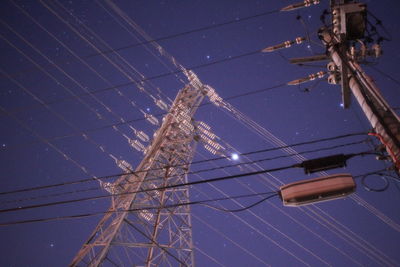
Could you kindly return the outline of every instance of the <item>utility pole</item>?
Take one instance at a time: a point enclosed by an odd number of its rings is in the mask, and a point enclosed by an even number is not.
[[[350,105],[350,91],[351,91],[372,127],[374,131],[371,134],[379,138],[398,172],[400,169],[400,121],[399,117],[388,104],[373,81],[363,70],[358,63],[368,55],[377,57],[381,55],[381,48],[379,42],[374,44],[369,49],[367,43],[362,41],[365,36],[365,32],[367,25],[367,5],[347,0],[331,0],[331,9],[332,23],[333,27],[329,28],[325,27],[320,29],[319,36],[326,47],[331,61],[334,63],[330,65],[332,74],[328,80],[335,84],[338,77],[342,88],[343,107],[346,108]]]
[[[97,266],[101,265],[130,266],[194,266],[190,207],[188,205],[165,208],[162,207],[189,201],[189,187],[179,187],[160,190],[155,189],[177,184],[187,183],[187,174],[194,154],[197,141],[201,141],[207,139],[210,144],[215,145],[213,141],[208,139],[204,123],[198,123],[193,120],[195,112],[206,95],[210,95],[206,86],[202,84],[193,72],[185,70],[185,74],[189,79],[190,83],[179,91],[168,113],[163,119],[161,127],[155,132],[153,141],[150,146],[146,148],[144,158],[135,170],[126,161],[115,159],[118,166],[127,172],[113,183],[104,183],[102,187],[112,194],[112,204],[88,239],[76,255],[70,266]]]
[[[365,34],[367,27],[367,7],[365,4],[349,0],[330,0],[330,4],[331,26],[321,27],[318,34],[320,39],[326,47],[326,53],[309,57],[291,59],[290,62],[294,64],[319,61],[330,61],[327,65],[327,72],[321,71],[303,78],[292,81],[287,84],[294,85],[324,77],[328,73],[328,83],[341,86],[342,94],[342,106],[347,109],[351,103],[351,94],[354,96],[373,129],[370,135],[376,136],[382,144],[388,155],[385,159],[389,159],[393,164],[393,168],[400,173],[400,118],[389,105],[374,82],[361,68],[360,63],[368,57],[379,57],[382,53],[380,42],[382,40],[378,40],[370,47],[368,47],[370,40],[366,38]],[[270,52],[282,48],[287,48],[294,44],[299,44],[307,39],[304,37],[298,37],[293,41],[287,41],[281,44],[265,48],[262,52]],[[291,11],[298,8],[307,7],[313,4],[319,4],[319,0],[305,0],[304,2],[293,4],[282,9],[282,11]]]

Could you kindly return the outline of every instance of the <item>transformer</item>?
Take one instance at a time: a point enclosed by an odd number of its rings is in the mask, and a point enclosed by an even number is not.
[[[333,30],[334,34],[338,35],[342,38],[344,36],[347,41],[352,41],[364,38],[366,27],[366,5],[361,3],[351,3],[347,4],[341,5],[335,7],[332,12],[333,18]]]

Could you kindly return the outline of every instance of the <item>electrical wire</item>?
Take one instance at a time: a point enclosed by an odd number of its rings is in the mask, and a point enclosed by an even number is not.
[[[400,85],[400,81],[396,79],[392,76],[386,72],[385,72],[381,70],[377,67],[372,65],[369,65],[369,67],[383,76],[391,80],[398,85]],[[398,86],[397,89],[399,89]]]
[[[368,135],[374,136],[378,138],[380,141],[385,147],[395,164],[398,168],[400,167],[400,163],[398,158],[396,154],[394,153],[393,148],[392,146],[389,146],[388,142],[386,142],[382,135],[377,133],[369,133]]]
[[[399,224],[394,220],[389,217],[380,211],[380,210],[373,206],[357,195],[355,195],[353,194],[352,196],[357,203],[358,205],[362,205],[364,207],[370,212],[373,214],[383,222],[393,229],[394,230],[398,232],[400,232],[400,224]]]
[[[256,175],[269,172],[275,172],[292,168],[296,168],[298,165],[289,165],[285,166],[258,171],[219,177],[203,180],[189,182],[177,184],[173,184],[154,188],[143,189],[135,191],[131,191],[113,194],[103,195],[92,197],[87,197],[76,199],[67,200],[38,204],[36,205],[22,206],[14,208],[4,209],[0,210],[0,213],[25,210],[36,208],[52,206],[80,202],[85,201],[102,199],[112,197],[141,193],[171,189],[181,187],[191,186],[200,184],[217,182],[239,178]]]
[[[41,199],[45,198],[56,197],[78,193],[101,190],[102,188],[98,187],[94,187],[65,192],[49,194],[25,198],[21,199],[17,199],[5,201],[0,201],[0,204],[4,204],[11,203]],[[187,173],[187,175],[198,174],[203,172],[207,172],[212,171],[234,167],[237,167],[266,161],[290,157],[294,155],[283,155],[269,158],[265,158],[257,160],[222,166],[219,166],[211,168],[203,169]],[[338,148],[343,147],[364,143],[363,139],[362,141],[353,142],[344,144],[311,150],[307,151],[299,152],[299,154],[304,154],[324,151]],[[153,179],[146,179],[146,182],[150,182],[159,179],[157,178]],[[141,182],[127,182],[127,184],[136,184]],[[128,174],[124,173],[117,176],[128,175]],[[153,171],[156,169],[152,169],[145,172]],[[176,176],[174,175],[169,177],[171,178]],[[102,177],[98,177],[98,179],[102,179]],[[90,181],[94,181],[91,178]],[[368,153],[362,154],[364,155]]]
[[[251,250],[247,249],[242,245],[238,242],[234,241],[231,237],[227,236],[222,230],[217,228],[213,223],[201,216],[195,216],[197,215],[192,213],[191,216],[196,220],[200,222],[219,235],[233,244],[247,254],[262,264],[266,266],[270,266],[270,265],[266,263],[266,262],[255,255]]]
[[[152,209],[162,209],[169,208],[169,206],[160,206],[156,207],[144,207],[132,209],[116,211],[105,211],[92,213],[78,214],[74,215],[60,216],[44,218],[25,220],[19,220],[0,223],[0,226],[6,226],[22,224],[40,222],[45,222],[61,220],[68,219],[83,218],[90,217],[98,215],[110,213],[127,212],[138,211]],[[220,200],[229,200],[237,198],[243,198],[247,196],[253,195],[255,194],[249,194],[245,195],[230,197],[226,197],[217,199],[200,201],[201,203],[196,204],[203,204],[208,202],[212,202]],[[191,201],[186,203],[181,203],[173,204],[175,207],[179,206],[190,205]],[[267,194],[274,194],[275,197],[277,192],[265,192],[263,193],[257,193],[258,195]],[[354,176],[354,178],[358,177],[362,177],[366,175],[365,173],[360,175]],[[381,172],[384,170],[379,170],[374,173]],[[375,172],[370,172],[368,174],[372,174]]]
[[[46,105],[50,105],[63,102],[67,100],[75,99],[79,99],[88,96],[96,94],[105,92],[111,90],[128,86],[134,84],[143,82],[168,76],[182,73],[182,70],[177,70],[172,72],[168,72],[145,78],[136,80],[132,79],[131,81],[117,85],[100,89],[93,90],[87,93],[76,94],[75,96],[63,97],[52,101],[46,102],[42,104],[31,105],[26,107],[21,107],[17,109],[18,112],[23,111],[30,110],[35,107]],[[211,62],[192,66],[188,68],[192,70],[197,69],[203,68],[237,59],[254,55],[260,53],[261,50],[254,50],[249,52],[225,58]],[[267,90],[274,89],[280,87],[286,86],[286,84],[280,84],[274,86],[263,89],[257,90],[261,92]],[[11,110],[12,113],[16,112],[16,110]]]
[[[228,25],[245,21],[264,16],[280,12],[280,10],[271,10],[273,11],[268,11],[249,16],[220,23],[208,25],[203,27],[198,28],[170,35],[157,38],[151,40],[147,40],[142,42],[124,46],[113,49],[101,51],[100,52],[84,56],[84,58],[89,58],[106,54],[127,49],[160,41],[167,40],[194,33],[208,30]],[[26,73],[29,70],[25,70],[20,72],[11,74],[14,75],[12,76]],[[58,63],[63,64],[70,61],[63,61],[59,60]],[[0,75],[0,79],[1,77],[3,75]]]
[[[127,49],[132,48],[143,45],[149,44],[153,42],[157,42],[167,40],[178,37],[194,33],[208,30],[228,25],[249,20],[256,18],[265,16],[280,12],[279,8],[276,10],[268,11],[249,16],[240,18],[236,18],[233,20],[228,21],[220,23],[213,24],[198,28],[178,33],[170,35],[152,39],[153,40],[148,40],[138,43],[128,45],[113,49],[104,51],[86,56],[88,58],[98,56],[102,54],[106,54]]]
[[[265,158],[257,160],[222,166],[221,166],[199,170],[192,172],[187,172],[188,175],[201,173],[202,172],[207,172],[222,169],[257,163],[272,160],[291,157],[295,154],[290,154],[269,158]],[[68,192],[66,192],[49,195],[34,197],[21,200],[21,199],[10,201],[0,203],[5,203],[18,202],[27,200],[31,200],[53,196],[59,196],[68,194],[72,193],[76,193],[92,191],[102,189],[98,187],[94,187],[92,188],[84,189]],[[300,154],[304,154],[324,151],[363,143],[366,141],[362,140],[360,141],[354,142],[338,145],[316,149],[297,153],[296,155]],[[10,191],[1,193],[0,194],[7,194],[23,192],[31,191],[50,188],[64,185],[69,185],[64,183],[65,184],[58,184],[55,186],[51,185],[33,188],[18,190],[18,192],[14,192]],[[158,169],[151,169],[151,170],[133,172],[131,173],[122,173],[110,176],[96,177],[96,181],[104,179],[126,175],[136,175],[136,173],[153,171]],[[69,184],[77,184],[81,182],[89,182],[94,180],[89,178],[79,181],[74,182]],[[147,182],[154,180],[158,180],[157,179],[146,179]],[[201,162],[210,162],[210,160],[204,160]],[[134,184],[136,182],[126,182],[130,184]],[[170,166],[173,167],[178,167],[176,166]],[[174,175],[170,177],[175,177]],[[158,170],[162,170],[160,168]]]
[[[381,20],[371,12],[368,9],[367,11],[368,15],[372,16],[375,20],[375,25],[380,26],[387,36],[386,38],[381,36],[380,36],[378,32],[376,32],[379,36],[385,40],[390,41],[392,41],[392,36],[391,34],[386,28],[383,24]]]
[[[395,182],[395,186],[400,190],[399,185],[400,181],[400,177],[398,176],[396,177],[388,173],[378,172],[374,173],[372,173],[366,174],[362,177],[361,182],[365,190],[366,189],[367,191],[376,192],[382,192],[387,190],[390,185],[389,180],[389,179]],[[382,187],[378,188],[374,188],[370,186],[366,183],[366,179],[373,175],[378,175],[385,183]]]
[[[242,208],[236,209],[225,209],[214,206],[207,204],[201,204],[203,205],[216,210],[226,212],[231,212],[229,213],[236,212],[241,212],[247,210],[260,204],[273,197],[279,196],[279,193],[275,193],[260,200],[248,206]]]
[[[119,121],[115,123],[95,128],[83,130],[81,133],[77,134],[74,133],[70,134],[62,135],[49,138],[45,139],[48,141],[52,141],[77,136],[110,128],[113,128],[114,126],[118,126],[146,120],[146,118],[137,118],[135,119],[124,120],[123,122]],[[251,95],[260,93],[274,89],[285,87],[287,86],[287,82],[273,86],[264,88],[251,91],[244,93],[226,97],[224,100],[229,100]],[[18,148],[33,145],[42,142],[36,141],[32,141],[34,142],[25,143],[11,146],[7,146],[7,149],[14,148]],[[27,110],[24,108],[18,108],[20,109],[8,110],[9,114],[14,114]],[[168,112],[163,112],[152,115],[159,118],[170,113]],[[201,107],[212,104],[211,102],[203,102],[197,107]],[[42,105],[32,105],[28,110],[32,108],[38,107],[42,107]],[[48,105],[54,104],[58,102],[42,102]],[[8,113],[0,112],[0,116]]]
[[[220,177],[183,183],[177,184],[173,184],[159,187],[143,189],[135,191],[131,191],[118,193],[114,194],[103,195],[92,197],[86,197],[82,198],[59,201],[26,206],[20,206],[15,208],[1,209],[0,213],[25,210],[44,207],[66,204],[80,202],[84,201],[95,200],[118,196],[141,193],[157,191],[176,188],[181,187],[191,186],[200,184],[217,182],[222,181],[251,176],[267,173],[280,171],[294,168],[298,168],[302,166],[300,162],[300,164],[296,164],[279,167],[257,171],[226,176]],[[359,153],[354,153],[345,155],[347,159],[358,156],[366,155],[371,152],[361,152]]]
[[[240,153],[240,156],[245,156],[249,155],[274,151],[289,147],[293,147],[312,144],[318,143],[320,142],[331,141],[354,136],[366,135],[366,133],[359,132],[361,133],[354,133],[325,138],[317,139],[283,146],[270,148],[242,153]],[[88,178],[84,179],[80,179],[73,181],[42,186],[19,189],[7,191],[0,192],[0,195],[12,194],[17,193],[46,189],[68,185],[71,185],[88,182],[94,182],[93,178]],[[135,175],[144,172],[159,170],[164,168],[154,168],[149,170],[144,170],[134,171],[127,173],[121,173],[96,177],[100,180],[107,179],[124,175]],[[226,159],[226,157],[216,157],[218,158],[207,159],[195,161],[190,164],[197,164]],[[298,154],[316,152],[323,151],[319,149],[328,150],[333,147],[328,147],[326,148],[321,148],[314,150],[303,152],[295,152]],[[356,144],[359,144],[359,142],[355,142],[353,143],[349,143],[344,146]],[[169,166],[172,167],[182,167],[183,165],[178,165]],[[267,158],[266,160],[271,160],[274,158]],[[235,166],[234,164],[229,166],[224,166],[226,167]],[[252,162],[246,162],[243,164],[248,164]],[[292,154],[289,154],[288,157],[293,156]],[[334,148],[338,148],[335,145]],[[278,156],[281,158],[284,156]],[[71,178],[66,180],[72,180]],[[339,145],[341,147],[344,145]]]
[[[277,192],[273,192],[269,191],[269,192],[256,193],[239,195],[231,197],[224,197],[212,199],[196,201],[180,203],[173,204],[160,206],[150,206],[148,207],[144,206],[139,208],[135,208],[123,210],[113,211],[105,211],[90,213],[75,215],[65,216],[61,216],[50,218],[19,221],[0,223],[0,226],[5,226],[24,223],[51,221],[60,219],[75,218],[80,218],[93,216],[110,213],[131,212],[158,209],[166,209],[190,205],[202,205],[212,208],[218,209],[219,208],[209,205],[203,205],[209,202],[214,202],[226,200],[230,200],[265,195],[270,195],[266,198],[274,197],[278,195]],[[249,208],[253,207],[255,203],[250,205],[249,204]]]
[[[378,188],[374,188],[369,185],[367,185],[366,180],[366,178],[371,176],[372,175],[367,175],[361,178],[361,182],[365,190],[372,192],[382,192],[387,190],[390,184],[389,183],[388,179],[384,176],[378,174],[385,183],[382,187]]]
[[[367,257],[373,260],[377,261],[378,264],[382,264],[375,259],[378,259],[385,263],[385,265],[391,265],[385,258],[387,256],[377,249],[374,245],[369,243],[357,234],[347,227],[341,223],[322,209],[316,205],[312,207],[308,206],[304,206],[304,210],[309,212],[305,213],[305,214],[322,225],[326,230],[330,231],[338,237],[362,253]],[[348,198],[351,199],[351,196],[358,196],[355,194],[353,194]]]

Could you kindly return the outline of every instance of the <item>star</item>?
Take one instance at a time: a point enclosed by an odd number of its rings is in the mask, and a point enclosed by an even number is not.
[[[210,55],[206,55],[206,58],[209,59],[211,58]]]
[[[53,242],[52,244],[51,242],[50,247],[53,248],[54,246]]]

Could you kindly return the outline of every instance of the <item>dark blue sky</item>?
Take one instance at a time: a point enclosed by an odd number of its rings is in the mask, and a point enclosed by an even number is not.
[[[126,48],[144,40],[132,23],[128,24],[103,1],[14,1],[3,1],[0,20],[1,47],[0,106],[1,191],[68,182],[90,177],[121,173],[110,154],[127,161],[135,167],[144,155],[130,147],[124,135],[134,138],[133,129],[144,131],[151,137],[156,128],[143,118],[143,112],[157,115],[163,111],[153,104],[152,96],[173,99],[186,80],[182,74],[170,75],[140,83],[131,82],[175,71],[175,66],[150,45]],[[283,207],[278,197],[247,211],[235,214],[220,212],[201,206],[192,206],[193,238],[196,266],[292,266],[309,265],[362,266],[400,265],[400,227],[399,190],[392,181],[385,193],[374,193],[364,190],[358,178],[356,193],[349,198],[300,208]],[[320,5],[289,13],[276,13],[160,41],[160,45],[181,64],[188,68],[238,56],[306,34],[306,29],[296,17],[300,15],[315,42],[292,47],[279,53],[258,53],[194,69],[201,81],[213,87],[223,99],[275,86],[325,69],[325,62],[303,67],[291,65],[285,58],[307,56],[324,51],[316,37],[316,32],[321,25],[319,18],[328,1],[322,1]],[[323,81],[299,86],[283,86],[227,100],[239,111],[266,130],[263,138],[238,120],[232,112],[227,112],[213,105],[199,107],[195,118],[209,124],[229,152],[243,153],[276,146],[267,140],[274,136],[283,143],[290,144],[345,134],[370,131],[370,127],[355,100],[349,110],[341,107],[340,88]],[[115,1],[116,5],[153,39],[279,9],[294,1],[223,1],[194,0],[190,1]],[[84,218],[0,227],[0,266],[66,266],[92,231],[101,217]],[[400,107],[398,67],[400,41],[398,13],[400,5],[395,1],[367,1],[369,11],[380,18],[393,40],[383,43],[384,55],[378,60],[370,59],[365,71],[371,75],[392,107]],[[301,169],[290,169],[259,177],[247,177],[240,180],[198,185],[191,187],[191,200],[195,200],[273,190],[285,183],[318,176],[305,176]],[[105,194],[96,181],[48,190],[0,196],[1,209]],[[109,203],[107,199],[0,214],[0,222],[70,215],[107,210]],[[328,171],[332,173],[348,172],[357,175],[385,168],[385,164],[369,156],[352,158],[345,169]],[[307,159],[334,154],[368,151],[377,142],[370,138],[365,143],[304,155]],[[367,135],[360,136],[293,148],[299,152],[367,140]],[[233,167],[218,171],[199,173],[202,179],[246,172],[258,167],[250,165],[242,169]],[[267,169],[294,164],[293,157],[260,162],[259,167]],[[283,155],[276,151],[239,158],[243,162]],[[228,161],[216,161],[211,163],[192,165],[192,171],[232,164]],[[194,161],[215,157],[199,145]],[[376,176],[367,181],[372,185],[382,186],[383,182]],[[222,202],[225,208],[238,208],[234,202]],[[104,56],[94,54],[111,49],[120,49]],[[131,122],[118,125],[117,130],[107,126],[119,123],[121,119]],[[253,203],[255,199],[238,200],[245,205]],[[201,179],[195,175],[189,175],[189,182]],[[67,193],[60,196],[48,196],[48,194]],[[86,130],[87,140],[81,135]],[[386,35],[379,26],[379,32]]]

